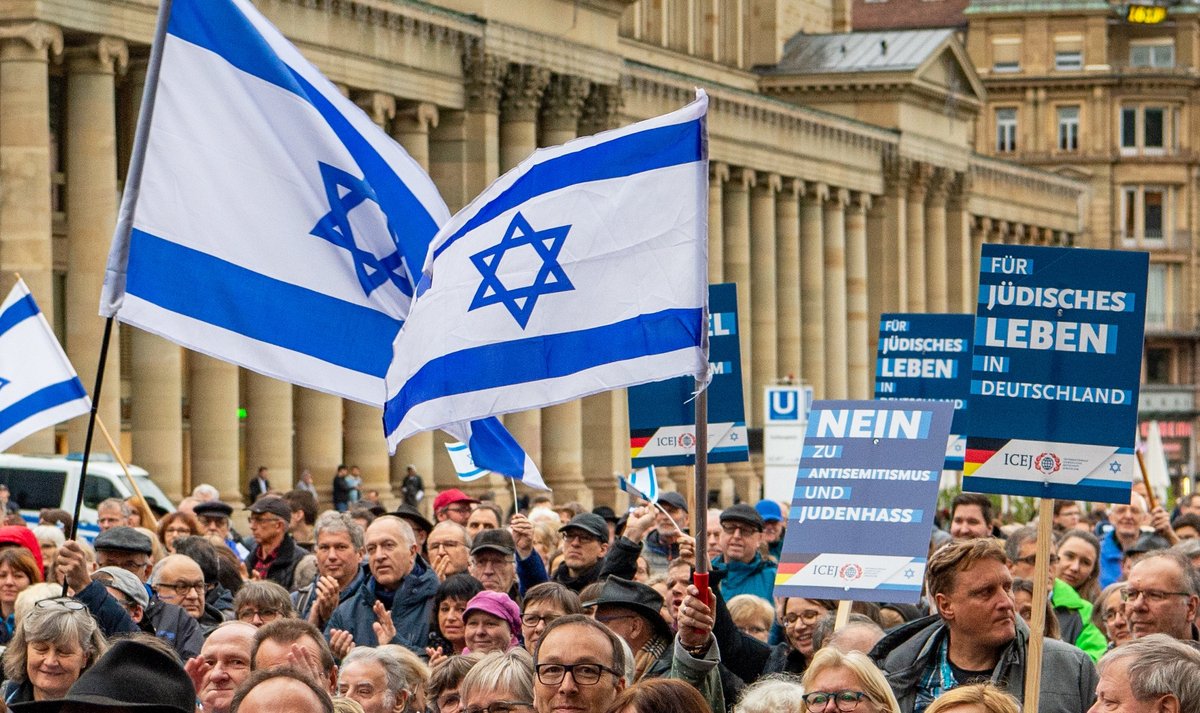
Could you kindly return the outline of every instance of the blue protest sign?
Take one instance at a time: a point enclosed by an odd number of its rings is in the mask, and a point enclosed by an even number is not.
[[[946,401],[954,404],[954,415],[946,457],[945,470],[962,470],[963,456],[961,438],[967,426],[967,403],[970,385],[972,315],[948,314],[892,314],[881,315],[876,368],[875,394],[878,400],[915,399]]]
[[[953,414],[952,403],[932,401],[815,401],[810,414],[774,591],[775,596],[917,603],[924,575],[942,465]]]
[[[748,444],[744,413],[738,332],[736,284],[709,285],[709,357],[714,372],[708,389],[709,463],[748,461]],[[628,388],[632,467],[694,465],[695,429],[694,380],[688,376]]]
[[[1136,467],[1133,453],[1143,340],[1148,254],[1143,252],[984,244],[982,248],[981,269],[973,346],[968,436],[963,488],[973,491],[1078,500],[1127,502]]]

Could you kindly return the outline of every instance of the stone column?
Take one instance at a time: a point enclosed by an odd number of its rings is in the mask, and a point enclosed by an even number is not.
[[[774,174],[764,174],[758,180],[751,197],[751,302],[753,309],[751,313],[751,333],[753,360],[750,364],[752,377],[751,396],[748,402],[751,406],[746,423],[754,426],[761,425],[763,414],[763,388],[778,379],[776,289],[776,195],[781,188],[781,177]]]
[[[514,167],[537,148],[537,119],[542,95],[550,79],[549,69],[529,65],[511,64],[508,69],[500,105],[500,169],[502,173]],[[505,415],[504,423],[536,464],[542,465],[541,411],[537,409]],[[558,487],[552,478],[548,478],[546,483],[552,487]]]
[[[974,313],[975,296],[970,287],[972,281],[971,272],[973,246],[969,226],[970,217],[967,210],[970,188],[970,178],[968,173],[957,173],[951,182],[946,207],[946,217],[949,311],[963,313]]]
[[[848,353],[847,330],[847,308],[845,209],[849,201],[849,192],[845,189],[830,190],[830,196],[823,206],[824,274],[824,336],[826,377],[825,386],[826,398],[843,399],[849,396],[848,376],[846,368]]]
[[[115,71],[124,71],[128,58],[128,48],[122,40],[105,36],[92,44],[67,49],[67,121],[66,160],[68,225],[66,291],[67,312],[66,351],[86,388],[93,389],[105,320],[97,315],[98,297],[102,289],[106,261],[117,213]],[[117,440],[122,430],[119,331],[114,325],[97,415]],[[68,421],[68,441],[70,450],[83,451],[88,418],[81,416]],[[110,451],[103,438],[93,440],[93,451]]]
[[[222,500],[234,503],[243,502],[239,464],[238,367],[230,363],[212,358],[196,352],[188,352],[189,388],[191,479],[193,485],[208,483],[220,490]]]
[[[826,398],[825,304],[824,233],[822,202],[829,196],[829,188],[824,184],[808,184],[801,200],[801,319],[804,350],[803,365],[803,379],[814,389],[815,398]]]
[[[556,495],[566,501],[575,500],[590,508],[592,503],[592,492],[585,485],[583,475],[583,405],[580,399],[543,409],[541,426],[543,474],[548,483],[553,482]],[[589,83],[583,78],[566,75],[553,75],[542,96],[541,119],[541,145],[546,146],[558,145],[575,138],[584,101],[588,96]]]
[[[294,443],[293,386],[289,383],[247,370],[242,370],[243,398],[246,411],[245,428],[245,468],[248,473],[256,473],[258,466],[267,466],[273,486],[285,491],[295,481],[298,475],[293,465]]]
[[[311,471],[322,502],[331,502],[332,480],[337,466],[343,462],[343,427],[342,399],[329,394],[297,386],[293,392],[295,431],[295,447],[294,468],[298,471],[306,469]]]
[[[439,126],[439,111],[436,105],[426,102],[406,102],[399,105],[392,126],[392,135],[423,169],[430,170],[430,130]],[[401,497],[400,490],[408,465],[413,465],[424,480],[427,498],[421,502],[422,509],[429,510],[437,490],[434,477],[435,469],[434,433],[428,431],[413,435],[398,444],[395,455],[391,456],[389,465],[391,489],[394,496]]]
[[[751,335],[753,297],[751,289],[750,190],[756,183],[755,171],[738,167],[730,169],[730,177],[723,190],[723,281],[737,284],[739,346],[741,354],[743,389],[743,403],[752,404],[751,366],[753,362]],[[744,501],[756,497],[752,491],[755,478],[754,469],[749,462],[728,464],[728,472],[732,478],[736,492]],[[747,413],[748,423],[755,417]]]
[[[908,312],[927,312],[926,291],[927,287],[926,268],[926,241],[925,204],[926,190],[930,174],[930,167],[926,164],[916,164],[910,173],[907,188],[908,192],[906,236],[906,245],[908,257]]]
[[[870,399],[871,375],[875,352],[870,348],[872,325],[869,319],[866,212],[871,204],[871,194],[857,192],[852,195],[845,212],[847,313],[846,320],[848,345],[847,360],[849,376],[849,399]],[[878,321],[873,330],[878,332]]]
[[[782,189],[776,201],[776,218],[778,275],[776,297],[778,327],[777,332],[778,370],[779,376],[797,380],[801,377],[802,361],[800,270],[800,238],[799,197],[804,191],[804,182],[795,178],[787,178],[782,183]]]
[[[364,494],[370,490],[378,490],[383,498],[391,494],[389,454],[382,426],[382,409],[348,399],[343,399],[342,410],[343,414],[342,445],[343,459],[347,465],[357,465],[361,471],[363,480],[359,491]],[[369,91],[354,94],[354,100],[372,119],[377,125],[386,130],[396,115],[397,105],[395,96],[383,92]]]
[[[711,285],[723,282],[724,264],[724,213],[723,209],[724,193],[724,183],[730,179],[730,170],[728,164],[717,162],[710,162],[708,217],[709,224],[708,269],[708,280]]]
[[[461,111],[444,111],[439,113],[439,121],[430,143],[430,174],[453,213],[477,195],[499,175],[499,102],[508,63],[484,52],[481,43],[476,42],[463,51],[462,66],[466,108]]]
[[[949,301],[948,288],[948,252],[946,222],[946,205],[949,180],[953,175],[945,169],[937,168],[932,171],[926,193],[925,212],[927,249],[926,254],[926,310],[932,313],[947,313]]]
[[[872,214],[877,217],[878,234],[873,236],[869,248],[870,252],[869,269],[871,312],[873,322],[877,324],[881,313],[907,311],[908,280],[906,243],[907,225],[907,184],[912,165],[906,160],[894,157],[884,161],[885,192],[874,203]]]

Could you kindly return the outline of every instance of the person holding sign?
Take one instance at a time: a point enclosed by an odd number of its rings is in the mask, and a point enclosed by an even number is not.
[[[992,680],[1023,702],[1026,671],[1029,630],[1016,616],[1011,592],[1012,581],[1003,547],[993,539],[953,541],[932,555],[927,566],[927,589],[939,613],[910,623],[892,631],[873,649],[871,656],[884,671],[900,705],[901,713],[923,713],[938,696],[954,687]],[[1044,641],[1039,713],[1079,713],[1093,705],[1098,677],[1091,659],[1082,650],[1053,639]]]

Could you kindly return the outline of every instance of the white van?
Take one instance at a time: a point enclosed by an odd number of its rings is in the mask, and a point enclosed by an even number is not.
[[[21,514],[28,523],[36,524],[43,508],[60,508],[71,514],[74,510],[82,462],[81,455],[61,456],[34,456],[0,453],[0,484],[8,485],[11,501],[19,504]],[[98,532],[96,505],[107,498],[114,497],[124,499],[134,494],[121,467],[108,454],[93,454],[89,460],[88,473],[78,527],[79,537],[90,543]],[[131,465],[130,471],[148,502],[167,511],[174,511],[175,507],[152,480],[144,469]]]

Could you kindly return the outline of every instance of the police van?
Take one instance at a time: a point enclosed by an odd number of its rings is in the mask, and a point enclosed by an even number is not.
[[[10,492],[10,501],[17,504],[24,519],[32,525],[38,522],[40,510],[47,508],[60,508],[71,514],[74,510],[83,456],[76,454],[65,456],[35,456],[0,453],[0,484],[6,485]],[[92,454],[88,466],[88,473],[78,527],[79,537],[90,543],[98,532],[96,505],[108,498],[128,498],[134,493],[121,467],[108,454]],[[152,507],[174,512],[175,507],[151,479],[147,471],[131,464],[129,469],[141,492]]]

